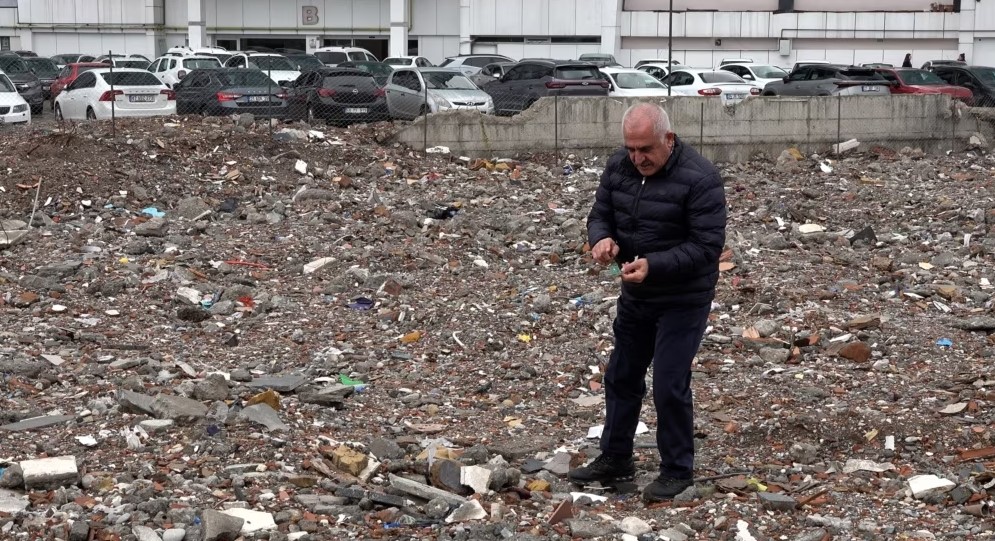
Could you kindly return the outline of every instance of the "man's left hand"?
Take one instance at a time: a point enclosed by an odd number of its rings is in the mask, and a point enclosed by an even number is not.
[[[621,271],[621,277],[623,281],[633,283],[641,283],[644,281],[648,274],[649,269],[647,259],[641,258],[623,265]]]

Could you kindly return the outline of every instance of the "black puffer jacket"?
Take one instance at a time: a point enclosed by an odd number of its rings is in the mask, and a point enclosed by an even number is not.
[[[675,139],[674,151],[663,169],[651,177],[644,178],[636,169],[623,148],[610,158],[603,174],[587,224],[589,240],[591,247],[604,238],[613,238],[619,247],[618,264],[630,262],[637,256],[647,259],[649,266],[648,277],[640,284],[623,283],[622,296],[676,305],[699,305],[710,303],[713,298],[718,277],[718,262],[725,243],[726,205],[723,185],[718,170],[692,148]]]

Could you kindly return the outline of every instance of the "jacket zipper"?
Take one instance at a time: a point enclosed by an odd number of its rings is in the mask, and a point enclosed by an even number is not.
[[[634,226],[634,242],[633,247],[635,252],[634,257],[639,257],[640,255],[638,248],[638,227],[639,223],[638,212],[639,207],[646,181],[646,177],[644,175],[637,194],[634,206],[633,214]]]

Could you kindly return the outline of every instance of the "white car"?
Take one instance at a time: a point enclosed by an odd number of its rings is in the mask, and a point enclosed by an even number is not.
[[[171,48],[167,51],[166,56],[198,56],[227,53],[227,49],[215,46],[207,47],[203,47],[196,49],[192,49],[186,46],[176,46]]]
[[[443,68],[406,68],[402,67],[391,73],[384,88],[389,111],[392,118],[399,119],[412,119],[425,114],[453,110],[475,110],[485,114],[494,114],[494,99],[488,94],[480,89],[458,70]]]
[[[315,50],[313,54],[325,65],[334,67],[339,64],[352,61],[361,62],[377,62],[378,60],[371,52],[365,49],[356,47],[323,47]]]
[[[258,69],[265,73],[278,85],[285,86],[298,78],[301,73],[293,62],[282,55],[267,53],[251,53],[247,54],[237,54],[226,60],[225,67],[234,68],[249,68]]]
[[[753,63],[733,63],[723,65],[718,69],[731,72],[739,76],[748,82],[754,83],[763,88],[767,83],[775,81],[782,81],[784,77],[789,74],[786,70],[777,66]]]
[[[424,57],[416,56],[402,56],[398,57],[389,57],[384,59],[382,63],[390,65],[393,67],[433,67],[434,65]]]
[[[716,96],[720,98],[724,105],[734,105],[752,96],[759,96],[762,91],[759,87],[730,72],[705,69],[680,68],[675,70],[662,81],[664,85],[670,86],[673,94],[689,96]]]
[[[27,124],[31,124],[31,114],[29,105],[18,93],[14,84],[7,75],[0,71],[0,125],[5,124],[18,124],[22,123]]]
[[[647,73],[657,79],[662,81],[670,72],[670,66],[664,63],[646,63],[638,66],[636,69]]]
[[[623,68],[607,68],[600,68],[601,73],[607,77],[611,85],[609,96],[622,97],[649,96],[668,96],[668,90],[660,81],[644,71],[635,69]]]
[[[176,113],[175,93],[148,71],[136,69],[115,69],[101,68],[82,73],[56,97],[54,107],[56,118],[60,120],[67,119],[110,119],[113,111],[114,117],[145,117],[171,115]]]
[[[165,56],[154,60],[147,70],[159,79],[162,83],[171,88],[177,84],[191,71],[195,69],[208,68],[221,68],[221,63],[217,58],[206,56],[187,56],[183,57],[171,56]]]
[[[644,59],[637,62],[633,67],[636,69],[638,69],[647,64],[656,64],[661,65],[665,67],[672,65],[676,68],[678,66],[682,67],[686,67],[679,61],[675,59],[668,59],[665,58],[661,59]]]

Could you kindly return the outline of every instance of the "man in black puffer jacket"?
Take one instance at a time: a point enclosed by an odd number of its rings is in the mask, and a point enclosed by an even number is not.
[[[609,158],[587,223],[593,259],[603,264],[619,263],[622,283],[614,326],[615,344],[604,379],[607,411],[601,442],[602,454],[590,465],[570,471],[569,478],[576,483],[610,483],[634,479],[633,440],[646,387],[645,378],[649,366],[653,364],[653,396],[657,414],[657,442],[661,457],[660,476],[646,487],[642,495],[648,503],[672,498],[692,485],[694,455],[691,365],[705,330],[718,276],[718,262],[725,242],[726,206],[723,186],[718,169],[672,133],[666,112],[657,104],[645,103],[632,106],[623,117],[624,148]]]

